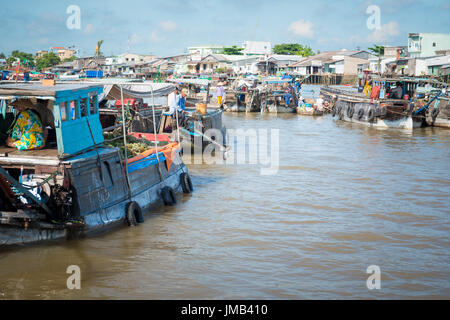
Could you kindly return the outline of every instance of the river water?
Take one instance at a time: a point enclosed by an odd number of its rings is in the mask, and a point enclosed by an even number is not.
[[[436,128],[419,129],[412,132],[374,129],[335,121],[329,116],[315,118],[292,115],[224,114],[224,121],[228,129],[279,129],[279,169],[275,175],[261,175],[262,164],[190,164],[189,169],[196,189],[192,195],[180,197],[178,205],[172,208],[162,208],[146,216],[146,222],[135,228],[126,227],[97,237],[49,245],[28,247],[0,253],[0,298],[17,299],[312,299],[450,298],[450,235],[450,131]],[[78,265],[81,270],[81,290],[67,290],[68,265]],[[381,289],[369,290],[366,283],[369,276],[367,268],[374,265],[380,268]]]

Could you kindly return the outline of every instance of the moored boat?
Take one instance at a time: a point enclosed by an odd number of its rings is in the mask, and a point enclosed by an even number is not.
[[[384,90],[386,83],[397,82],[399,80],[392,79],[375,81],[375,84],[383,88],[380,95],[370,97],[366,97],[363,93],[341,89],[326,87],[321,87],[321,93],[326,101],[328,101],[332,107],[332,115],[339,120],[344,121],[362,124],[374,127],[395,128],[412,130],[412,129],[421,127],[423,123],[424,117],[423,113],[415,113],[416,110],[409,98],[414,93],[406,90],[410,86],[405,81],[403,99],[396,99],[389,98]]]
[[[316,116],[320,116],[324,115],[324,111],[321,111],[314,108],[312,106],[308,107],[303,105],[304,106],[301,106],[297,107],[297,114],[301,115]]]
[[[51,111],[47,118],[40,121],[49,133],[44,148],[22,151],[8,147],[1,147],[0,154],[0,246],[20,245],[55,240],[69,239],[106,231],[113,227],[124,225],[134,226],[144,221],[144,215],[151,207],[162,204],[173,205],[177,200],[177,192],[191,193],[193,189],[188,171],[180,156],[181,147],[175,141],[159,148],[158,143],[135,156],[123,158],[119,149],[106,146],[99,117],[98,96],[103,92],[103,87],[95,84],[58,84],[51,86],[45,86],[40,84],[0,84],[0,98],[4,112],[1,117],[0,128],[3,133],[14,121],[13,113],[14,109],[13,102],[33,104],[37,101]]]

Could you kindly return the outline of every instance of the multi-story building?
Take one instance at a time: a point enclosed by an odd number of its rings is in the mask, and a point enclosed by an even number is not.
[[[243,45],[244,50],[242,52],[246,55],[270,55],[272,52],[271,42],[252,41],[245,41]]]
[[[408,39],[408,48],[409,56],[414,58],[421,57],[428,57],[437,55],[436,51],[446,50],[450,50],[450,34],[428,33],[410,33]]]
[[[39,50],[38,52],[37,50],[36,57],[37,58],[41,58],[46,54],[48,54],[48,51],[44,50]]]
[[[50,51],[55,53],[56,54],[57,54],[61,61],[64,61],[65,59],[69,59],[76,54],[76,50],[72,49],[67,49],[64,47],[52,47],[51,46]]]
[[[188,50],[189,55],[193,56],[193,57],[197,56],[200,58],[194,59],[199,61],[205,57],[212,54],[218,54],[222,53],[223,49],[225,48],[224,46],[210,45],[203,45],[199,46],[189,47]]]

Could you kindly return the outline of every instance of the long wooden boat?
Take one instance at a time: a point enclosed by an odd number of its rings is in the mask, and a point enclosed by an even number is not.
[[[49,136],[44,149],[38,150],[19,151],[13,148],[0,147],[0,247],[75,238],[106,231],[112,228],[124,225],[135,226],[144,221],[144,215],[150,208],[161,204],[174,205],[179,192],[189,193],[193,190],[188,171],[180,156],[181,149],[177,143],[170,143],[163,147],[150,148],[135,157],[128,159],[122,158],[119,148],[106,147],[99,117],[98,97],[102,92],[103,86],[80,84],[58,84],[49,87],[38,84],[1,84],[0,89],[0,98],[4,113],[0,117],[0,127],[2,131],[13,122],[11,102],[16,99],[45,102],[53,117],[49,123],[54,123],[48,128]]]
[[[424,119],[423,115],[414,115],[413,112],[414,111],[409,100],[391,99],[380,99],[376,100],[368,98],[363,95],[356,92],[350,92],[345,90],[327,87],[321,87],[321,93],[325,100],[329,102],[333,109],[332,113],[335,118],[342,121],[358,123],[374,127],[397,128],[410,130],[421,127]]]
[[[206,79],[172,79],[171,82],[176,83],[179,88],[184,88],[188,90],[188,94],[186,100],[185,124],[183,128],[177,128],[175,119],[177,117],[173,115],[162,114],[158,133],[170,133],[173,139],[182,141],[184,147],[190,147],[194,151],[200,151],[199,145],[202,152],[211,144],[218,146],[224,151],[226,148],[226,129],[222,117],[224,110],[219,108],[212,108],[210,104],[210,94],[209,94],[211,82]],[[204,113],[200,112],[198,108],[196,107],[203,104]]]

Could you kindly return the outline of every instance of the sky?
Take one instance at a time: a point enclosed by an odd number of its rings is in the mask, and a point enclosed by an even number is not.
[[[270,41],[272,45],[284,43],[298,43],[309,46],[315,51],[366,49],[374,44],[387,45],[407,45],[408,33],[450,33],[450,0],[314,0],[279,0],[275,1],[259,0],[101,0],[58,0],[0,0],[2,15],[0,19],[0,51],[8,55],[13,50],[35,53],[39,50],[47,50],[53,46],[75,46],[79,56],[94,55],[97,40],[104,40],[101,51],[107,56],[129,52],[143,54],[154,54],[160,57],[185,53],[187,47],[202,45],[240,45],[247,40]],[[79,9],[79,16],[72,9],[74,5]]]

